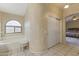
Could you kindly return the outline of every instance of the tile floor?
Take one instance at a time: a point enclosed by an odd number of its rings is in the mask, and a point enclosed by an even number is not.
[[[41,54],[36,54],[32,53],[28,50],[25,50],[24,53],[25,56],[79,56],[79,39],[78,38],[74,38],[66,37],[66,44],[58,44],[53,47],[49,49],[45,52]]]
[[[75,46],[79,47],[79,38],[78,38],[66,37],[66,43],[72,46],[72,45]]]
[[[29,49],[24,50],[23,52],[19,52],[18,55],[17,55],[16,54],[11,56],[15,56],[79,56],[79,42],[78,44],[79,40],[78,39],[72,38],[67,37],[66,39],[67,39],[66,43],[68,44],[58,44],[50,48],[45,52],[36,54],[30,52]],[[2,54],[2,53],[1,52],[1,54]]]
[[[31,53],[28,49],[23,52],[23,54],[19,54],[20,57],[20,55],[23,56],[79,56],[79,49],[78,48],[67,45],[63,44],[57,44],[57,45],[49,49],[47,49],[49,50],[43,53],[39,54],[37,54]]]

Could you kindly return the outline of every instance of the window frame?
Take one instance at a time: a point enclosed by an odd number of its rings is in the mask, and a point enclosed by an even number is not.
[[[9,21],[5,24],[5,33],[8,34],[13,34],[18,33],[22,33],[22,24],[21,26],[7,26],[6,25]],[[14,32],[12,33],[7,33],[6,31],[6,27],[14,27]],[[15,32],[15,28],[19,28],[18,27],[21,29],[21,31],[19,32]],[[21,23],[17,21],[17,22],[21,24]],[[11,19],[10,21],[12,21]],[[14,21],[16,21],[15,19]]]

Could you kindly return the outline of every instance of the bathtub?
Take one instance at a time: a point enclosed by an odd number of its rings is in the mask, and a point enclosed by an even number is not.
[[[26,41],[25,38],[11,38],[9,37],[8,39],[0,41],[0,55],[13,55],[14,56],[19,55],[22,51],[23,53],[23,50],[24,44],[28,43],[27,39]],[[3,52],[2,53],[2,51],[3,51]],[[3,53],[4,53],[5,54],[3,54]]]

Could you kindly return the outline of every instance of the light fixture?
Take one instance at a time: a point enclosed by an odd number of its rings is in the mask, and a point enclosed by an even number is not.
[[[77,20],[75,17],[73,20]]]
[[[78,18],[75,16],[73,16],[73,20],[77,20]]]
[[[69,8],[69,5],[65,5],[64,8]]]

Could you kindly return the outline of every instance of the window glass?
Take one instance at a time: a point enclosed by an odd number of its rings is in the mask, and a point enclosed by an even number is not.
[[[21,32],[21,25],[18,21],[12,20],[6,23],[6,33],[12,33]]]
[[[6,27],[6,33],[13,33],[14,31],[14,27]]]
[[[7,26],[21,26],[21,25],[18,21],[12,20],[13,21],[9,21],[6,25]]]
[[[15,30],[15,32],[21,32],[21,28],[20,27],[16,27]]]

